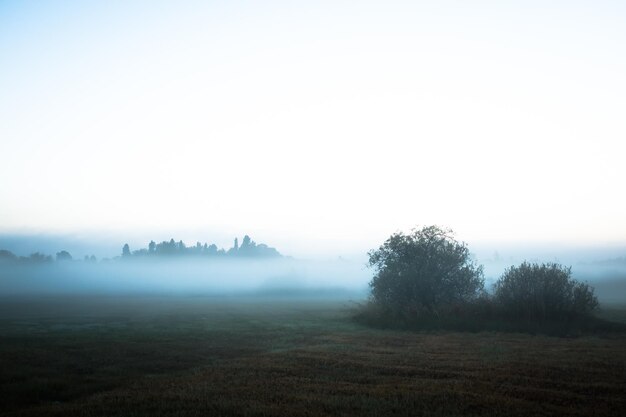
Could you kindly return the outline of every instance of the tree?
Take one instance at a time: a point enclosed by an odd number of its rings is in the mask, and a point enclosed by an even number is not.
[[[215,255],[218,253],[218,249],[216,245],[214,244],[210,244],[206,249],[206,253],[211,256]]]
[[[122,256],[125,257],[130,257],[131,255],[130,249],[128,243],[124,244],[122,251]]]
[[[71,261],[72,259],[72,257],[70,253],[64,250],[61,251],[56,253],[56,260],[59,261]]]
[[[243,255],[244,256],[252,256],[256,255],[255,251],[256,247],[256,243],[253,241],[251,239],[248,235],[245,235],[239,248],[239,254]]]
[[[418,230],[414,229],[410,234],[396,233],[386,240],[380,248],[369,252],[369,266],[375,269],[375,274],[370,284],[373,302],[389,313],[406,318],[414,318],[421,314],[436,314],[440,307],[469,301],[479,296],[484,288],[483,269],[472,262],[467,244],[457,242],[453,237],[452,231],[434,226],[429,226]]]
[[[254,246],[255,244],[248,235],[245,235],[242,241],[241,248],[247,248],[251,246]]]
[[[52,261],[52,257],[38,252],[36,252],[31,254],[27,257],[20,257],[20,260],[22,260],[27,263],[31,263],[35,264],[42,263],[48,263]]]
[[[235,238],[234,241],[234,246],[227,251],[227,254],[230,255],[238,255],[239,249],[238,238]]]
[[[587,284],[571,279],[571,268],[563,266],[557,263],[546,263],[542,264],[525,262],[517,267],[513,266],[507,269],[495,284],[494,299],[503,312],[511,317],[531,320],[562,319],[590,314],[598,305],[598,301],[594,294],[594,289]]]
[[[7,250],[0,250],[0,262],[13,262],[17,261],[18,257],[14,254],[11,252]]]

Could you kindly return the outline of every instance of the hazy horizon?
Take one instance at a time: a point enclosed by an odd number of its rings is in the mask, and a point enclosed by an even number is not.
[[[81,258],[85,255],[95,255],[99,258],[110,258],[120,255],[122,247],[127,242],[133,250],[147,247],[150,241],[160,242],[172,239],[176,241],[182,240],[188,247],[198,243],[214,243],[220,248],[232,248],[235,237],[241,241],[244,235],[248,235],[259,243],[264,243],[276,248],[283,256],[305,259],[326,259],[345,258],[355,260],[365,260],[369,251],[377,248],[394,232],[409,232],[410,230],[393,230],[379,241],[369,240],[339,247],[333,240],[313,239],[309,242],[304,239],[287,239],[266,234],[265,237],[244,232],[237,235],[221,231],[194,232],[189,230],[176,232],[132,233],[91,232],[85,233],[0,233],[0,249],[10,250],[19,255],[25,256],[37,251],[52,254],[62,250],[68,250]],[[537,259],[544,261],[551,261],[563,259],[564,262],[579,263],[609,260],[626,256],[626,243],[589,244],[554,242],[508,242],[468,241],[463,239],[455,233],[457,239],[467,244],[473,255],[486,261],[494,260],[519,262],[523,260]]]
[[[378,248],[391,234],[433,224],[452,229],[457,240],[466,242],[476,262],[485,265],[485,277],[491,281],[507,267],[525,260],[569,264],[578,278],[625,276],[623,268],[590,267],[587,263],[626,256],[626,199],[621,191],[626,168],[622,162],[626,107],[626,62],[618,52],[626,41],[625,6],[611,1],[555,7],[538,2],[465,5],[457,1],[427,2],[320,2],[210,3],[191,1],[154,3],[141,0],[127,3],[42,2],[36,7],[12,1],[0,3],[0,200],[0,247],[24,256],[37,251],[53,256],[64,249],[77,259],[93,255],[100,259],[117,257],[127,242],[132,250],[146,247],[149,241],[182,240],[188,245],[208,242],[227,249],[246,234],[305,265],[302,270],[317,271],[320,285],[332,278],[365,288],[373,272],[365,267],[368,251]],[[242,271],[242,281],[273,273],[266,263],[267,271]]]
[[[130,256],[122,256],[122,244],[109,241],[92,241],[64,236],[12,236],[0,235],[0,249],[9,249],[19,256],[26,256],[34,251],[53,256],[62,250],[69,250],[75,261],[40,262],[4,262],[0,268],[0,296],[84,294],[114,295],[165,294],[172,295],[278,297],[310,297],[323,299],[346,298],[362,300],[367,298],[374,270],[367,267],[367,252],[348,252],[311,256],[311,250],[302,253],[308,256],[299,257],[287,247],[277,247],[283,256],[270,256],[252,257],[231,253],[233,245],[217,245],[226,251],[221,256],[196,253],[150,256],[145,252]],[[491,252],[492,247],[470,246],[472,260],[484,267],[485,289],[491,292],[492,286],[507,268],[525,261],[534,262],[557,262],[571,269],[573,278],[592,284],[601,303],[620,303],[626,296],[626,259],[624,247],[600,248],[502,246]],[[130,244],[130,251],[145,250],[148,244]],[[195,249],[195,242],[185,241],[186,246]],[[274,242],[256,241],[272,247]],[[97,259],[82,259],[97,253]]]

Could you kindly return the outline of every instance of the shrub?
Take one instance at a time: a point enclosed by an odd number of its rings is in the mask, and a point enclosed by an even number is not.
[[[565,267],[557,263],[533,264],[525,262],[518,266],[513,266],[507,269],[495,285],[494,300],[503,313],[512,318],[534,320],[559,320],[588,315],[598,306],[597,298],[593,295],[594,290],[588,284],[576,281],[571,276],[571,268]]]

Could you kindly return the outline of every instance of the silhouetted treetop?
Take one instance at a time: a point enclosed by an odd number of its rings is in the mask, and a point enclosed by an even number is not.
[[[148,247],[132,250],[127,242],[123,245],[121,255],[113,258],[102,258],[101,262],[107,263],[111,261],[136,259],[182,257],[217,258],[274,258],[283,257],[276,249],[265,244],[256,244],[249,236],[245,235],[240,246],[236,237],[233,246],[227,250],[214,244],[197,242],[192,246],[187,246],[181,239],[177,242],[173,239],[157,243],[152,240],[148,243]],[[38,264],[51,262],[55,259],[51,256],[36,252],[28,256],[18,256],[8,250],[0,249],[0,264]],[[85,255],[83,259],[74,260],[71,254],[65,250],[58,251],[55,258],[57,262],[80,262],[97,263],[95,255]]]
[[[7,250],[0,250],[0,262],[14,262],[18,260],[17,256],[11,252]]]
[[[33,253],[26,257],[24,256],[18,256],[7,250],[2,249],[4,250],[0,250],[0,263],[11,264],[9,263],[22,264],[38,264],[50,262],[53,260],[51,256],[42,254],[38,252]]]
[[[152,241],[148,244],[148,248],[136,250],[131,252],[127,244],[123,248],[122,252],[123,258],[158,257],[174,257],[185,256],[208,257],[225,257],[232,258],[236,257],[263,258],[281,257],[282,256],[276,249],[264,244],[257,244],[247,235],[245,235],[240,246],[238,238],[234,239],[233,247],[227,250],[218,248],[216,244],[211,244],[198,242],[193,246],[188,246],[180,239],[177,243],[173,238],[168,241],[163,241],[159,243]]]
[[[51,262],[52,261],[52,257],[38,252],[36,252],[26,257],[20,257],[20,261],[22,262],[36,264]]]
[[[70,253],[64,250],[61,251],[56,253],[56,260],[59,261],[71,261],[72,259],[72,257]]]

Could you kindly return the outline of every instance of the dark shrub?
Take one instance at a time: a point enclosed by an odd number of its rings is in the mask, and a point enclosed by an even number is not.
[[[495,284],[494,300],[503,313],[512,318],[534,320],[559,320],[588,315],[598,306],[598,302],[593,293],[593,288],[587,284],[576,281],[571,276],[571,269],[556,263],[537,264],[524,262],[518,267],[513,266],[506,270],[502,276]]]

